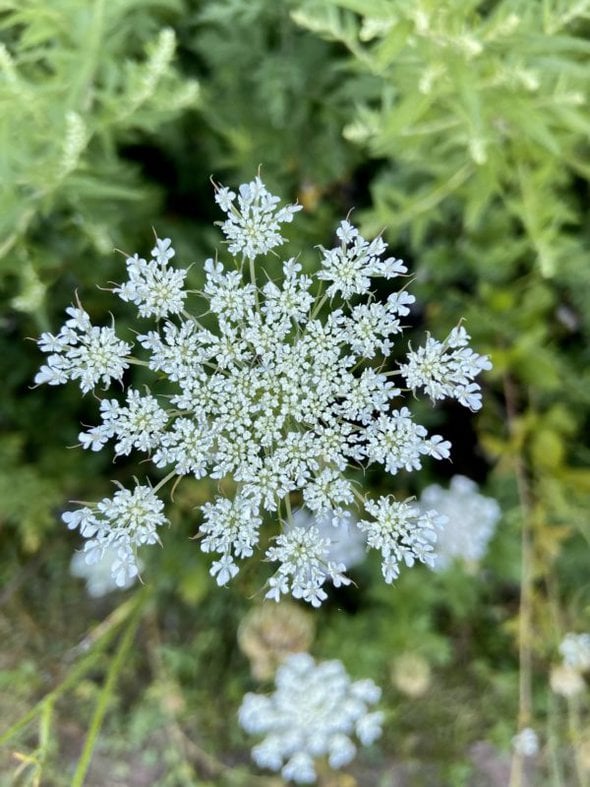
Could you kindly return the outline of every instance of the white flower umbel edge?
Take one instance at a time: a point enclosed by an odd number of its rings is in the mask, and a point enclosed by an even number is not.
[[[335,248],[319,247],[317,272],[307,276],[295,258],[281,259],[275,250],[283,244],[282,225],[291,222],[301,206],[282,206],[258,177],[235,192],[215,184],[215,200],[227,217],[220,225],[227,241],[227,260],[205,260],[203,292],[185,290],[186,270],[173,267],[174,250],[169,239],[157,239],[148,262],[136,255],[127,259],[127,280],[111,291],[136,307],[140,323],[135,348],[117,337],[112,319],[107,327],[95,327],[80,303],[67,309],[68,319],[57,334],[43,333],[37,344],[48,356],[34,382],[55,385],[77,380],[83,394],[92,391],[100,398],[100,422],[79,435],[83,448],[97,452],[111,441],[116,457],[138,451],[169,473],[155,486],[137,482],[134,490],[118,489],[114,496],[63,515],[68,527],[80,529],[88,562],[98,561],[108,548],[117,552],[112,571],[119,586],[138,573],[137,548],[158,542],[158,528],[167,522],[159,492],[179,476],[232,480],[233,497],[219,496],[201,507],[200,549],[216,554],[210,572],[222,586],[238,573],[238,559],[251,557],[257,548],[263,516],[271,515],[280,531],[263,557],[278,564],[267,585],[267,597],[278,600],[285,593],[319,606],[326,597],[325,583],[349,584],[343,565],[329,560],[330,540],[313,524],[330,516],[337,527],[353,509],[368,546],[381,552],[384,581],[393,582],[402,564],[433,563],[433,545],[445,517],[388,496],[370,500],[347,476],[349,466],[381,465],[388,474],[420,470],[424,456],[448,459],[451,444],[414,421],[409,405],[420,391],[434,400],[455,399],[472,411],[481,408],[481,392],[475,378],[492,364],[469,348],[466,329],[458,325],[442,343],[428,336],[425,345],[409,352],[399,368],[384,372],[393,344],[402,339],[402,322],[415,298],[403,286],[378,301],[371,287],[377,277],[393,281],[408,272],[402,260],[387,256],[382,237],[367,242],[347,220],[339,223]],[[103,395],[113,381],[122,386],[124,373],[132,363],[148,367],[154,374],[154,390],[127,388],[123,399]],[[290,496],[307,509],[313,519],[304,527],[284,527],[291,519]],[[176,387],[173,396],[158,395],[157,381],[165,377]]]

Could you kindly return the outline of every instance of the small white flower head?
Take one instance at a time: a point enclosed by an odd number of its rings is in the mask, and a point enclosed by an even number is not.
[[[92,325],[88,314],[81,308],[72,306],[66,309],[69,318],[56,336],[48,332],[43,333],[37,343],[42,351],[49,354],[46,365],[42,366],[34,380],[35,384],[59,385],[70,381],[78,380],[82,392],[86,393],[101,383],[106,387],[114,380],[120,381],[129,364],[127,360],[132,347],[117,337],[112,327],[97,327]]]
[[[103,399],[100,406],[103,423],[79,434],[79,438],[84,448],[90,448],[95,451],[100,449],[108,439],[115,437],[117,441],[114,448],[116,455],[129,455],[133,449],[150,454],[160,444],[168,421],[168,413],[160,407],[155,397],[148,395],[143,396],[139,391],[129,388],[127,394],[127,406],[121,407],[116,400]]]
[[[380,736],[383,714],[368,709],[380,699],[381,691],[372,680],[351,681],[340,661],[334,660],[317,664],[307,652],[290,655],[277,671],[275,692],[270,696],[251,694],[245,696],[239,711],[239,722],[246,732],[265,736],[261,743],[252,749],[253,760],[261,767],[281,772],[283,778],[303,784],[313,783],[316,779],[314,760],[326,756],[331,767],[339,770],[355,757],[357,748],[352,739],[355,735],[362,745],[370,745]]]
[[[113,573],[113,565],[118,559],[117,549],[113,547],[106,547],[103,556],[95,563],[88,563],[84,551],[75,552],[70,563],[70,571],[71,575],[85,580],[87,593],[92,598],[100,598],[116,590],[124,590],[135,584],[138,575],[127,574],[122,585],[117,585]],[[141,571],[142,567],[141,561],[138,560],[138,570]]]
[[[293,514],[292,523],[286,525],[286,533],[296,527],[307,529],[314,526],[322,539],[328,540],[327,560],[331,563],[344,565],[346,571],[364,561],[366,557],[366,535],[359,529],[355,516],[335,516],[330,511],[315,517],[304,509],[297,509]]]
[[[501,510],[496,500],[481,495],[475,482],[463,476],[453,476],[448,491],[437,485],[431,485],[424,489],[420,497],[420,505],[423,510],[434,509],[447,518],[447,522],[440,532],[434,552],[434,570],[442,571],[449,567],[456,558],[471,563],[477,562],[484,556],[501,515]]]
[[[342,221],[336,232],[341,244],[329,251],[321,247],[322,254],[321,269],[318,275],[319,279],[330,282],[326,292],[330,298],[338,294],[347,302],[353,295],[365,295],[370,291],[371,278],[378,277],[393,278],[408,271],[402,261],[392,257],[382,260],[382,256],[388,247],[380,236],[371,241],[366,241],[348,221]]]
[[[400,366],[401,372],[405,378],[410,389],[415,392],[421,388],[435,401],[446,398],[453,398],[473,411],[481,409],[481,387],[473,380],[481,371],[492,369],[489,357],[479,355],[469,348],[468,344],[470,337],[462,325],[454,328],[444,342],[440,342],[429,336],[424,347],[408,352],[408,362]]]
[[[268,271],[257,268],[256,258],[283,245],[282,225],[292,221],[300,205],[282,206],[258,177],[235,191],[215,185],[217,203],[227,217],[222,226],[232,260],[208,259],[202,262],[203,289],[185,290],[186,269],[178,267],[170,239],[157,239],[148,261],[135,254],[127,259],[127,280],[112,290],[124,301],[135,306],[138,318],[153,320],[151,329],[138,329],[136,349],[117,338],[113,328],[95,328],[82,308],[68,309],[68,319],[57,335],[43,333],[38,345],[50,356],[35,380],[54,385],[77,379],[84,393],[123,380],[123,373],[132,362],[153,375],[153,386],[101,397],[99,422],[85,427],[78,437],[84,448],[98,452],[111,442],[116,457],[139,452],[170,480],[175,476],[214,479],[225,492],[200,508],[200,547],[213,556],[210,573],[223,586],[239,573],[239,561],[260,553],[258,532],[265,517],[272,518],[277,530],[264,557],[279,564],[268,583],[268,597],[277,600],[286,593],[317,606],[326,598],[325,584],[349,584],[345,571],[352,559],[334,553],[334,546],[355,513],[363,516],[364,495],[353,486],[348,470],[378,463],[390,476],[419,470],[426,459],[447,460],[451,443],[419,424],[410,408],[413,397],[392,382],[400,378],[399,369],[387,371],[390,352],[403,333],[402,321],[415,299],[401,287],[380,300],[374,292],[377,277],[393,281],[407,270],[396,257],[387,257],[384,239],[365,240],[348,219],[336,230],[338,245],[329,251],[320,247],[319,270],[305,274],[295,255]],[[434,539],[441,519],[434,511],[421,512],[408,503],[367,503],[359,531],[366,534],[368,546],[381,550],[385,577],[389,583],[397,576],[399,564],[432,563]],[[427,349],[410,356],[407,378],[413,391],[425,386],[434,398],[450,396],[473,408],[479,389],[473,378],[489,364],[469,349],[467,333],[459,327],[441,345],[428,338]],[[69,516],[69,524],[80,525],[91,556],[113,540],[120,554],[115,573],[132,572],[138,528],[131,537],[106,505],[105,512],[89,507]],[[146,532],[155,536],[156,493],[130,493],[138,512],[149,497]],[[288,528],[291,499],[305,510],[313,522]],[[121,491],[110,501],[114,508],[128,502]]]
[[[571,632],[566,634],[559,646],[559,652],[563,658],[564,664],[577,670],[580,672],[584,672],[590,669],[590,634],[586,633],[576,634]]]
[[[415,562],[421,562],[433,568],[434,558],[433,549],[441,529],[446,522],[446,518],[433,511],[422,512],[416,504],[396,501],[388,497],[381,497],[377,501],[367,500],[364,507],[374,520],[361,520],[357,526],[367,534],[368,545],[380,551],[382,556],[382,572],[385,580],[389,585],[399,576],[401,564],[412,567]]]
[[[313,526],[309,527],[293,526],[282,535],[276,538],[275,545],[267,549],[266,556],[268,560],[281,562],[279,568],[269,581],[269,589],[265,596],[278,601],[283,593],[291,593],[294,598],[302,598],[316,608],[328,597],[323,587],[324,583],[328,577],[336,587],[350,584],[350,579],[344,575],[345,565],[331,562],[329,558],[330,544],[329,538],[323,538],[317,528]]]
[[[516,735],[512,738],[512,743],[514,751],[524,757],[532,757],[539,753],[540,748],[538,736],[534,729],[530,727],[525,727]]]
[[[137,485],[133,491],[122,489],[116,492],[112,498],[105,498],[98,503],[94,509],[87,507],[63,514],[62,519],[70,529],[79,529],[82,536],[86,539],[83,549],[85,561],[91,565],[100,561],[108,551],[112,559],[111,570],[116,586],[120,588],[126,587],[139,574],[139,562],[137,556],[137,550],[140,546],[158,543],[156,528],[168,522],[162,512],[164,505],[150,487]]]
[[[585,680],[578,670],[573,667],[566,664],[555,665],[551,668],[550,677],[550,685],[553,692],[564,697],[573,697],[583,692],[586,688]]]
[[[156,238],[156,245],[152,250],[153,259],[148,262],[136,254],[126,260],[128,281],[112,290],[124,301],[137,305],[140,317],[153,317],[159,319],[182,312],[186,293],[183,288],[187,271],[183,269],[174,269],[169,267],[168,262],[176,254],[168,238],[163,240]]]
[[[236,193],[224,187],[216,187],[215,200],[228,217],[220,226],[229,243],[229,252],[233,255],[243,254],[246,258],[252,260],[258,256],[267,253],[284,242],[284,238],[280,235],[280,224],[291,222],[294,214],[303,207],[298,205],[288,205],[281,208],[277,207],[280,199],[269,192],[258,175],[254,180],[239,187],[236,205]]]

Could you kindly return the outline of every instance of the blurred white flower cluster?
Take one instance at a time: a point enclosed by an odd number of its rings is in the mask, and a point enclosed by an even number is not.
[[[246,732],[265,736],[261,743],[253,748],[252,755],[258,766],[280,772],[285,779],[301,783],[312,783],[317,779],[313,760],[326,756],[331,767],[338,769],[348,764],[356,755],[356,746],[351,738],[355,734],[362,745],[371,745],[381,734],[382,712],[370,712],[368,708],[380,699],[381,691],[372,680],[351,681],[340,661],[334,660],[317,664],[308,653],[298,653],[289,656],[278,669],[276,676],[276,691],[270,696],[247,693],[239,710],[239,722]]]
[[[477,484],[469,478],[459,475],[452,477],[449,489],[445,490],[438,485],[431,485],[424,489],[420,498],[420,505],[423,510],[435,509],[439,513],[447,518],[446,524],[439,533],[434,552],[434,570],[445,570],[454,560],[459,559],[469,563],[474,563],[480,560],[485,554],[488,544],[494,533],[497,523],[501,516],[501,510],[496,500],[484,496],[479,493]]]
[[[72,576],[85,580],[87,593],[92,598],[100,598],[116,590],[126,589],[134,585],[137,580],[137,576],[125,575],[122,582],[113,571],[113,566],[118,559],[117,549],[107,547],[97,562],[91,564],[87,560],[87,555],[82,551],[75,552],[70,563],[70,572]],[[143,567],[138,563],[138,571]]]
[[[34,381],[54,385],[76,379],[84,393],[118,381],[133,362],[154,372],[153,391],[128,387],[123,398],[101,397],[100,422],[79,435],[83,448],[98,452],[111,440],[116,457],[138,451],[169,473],[154,487],[148,482],[63,516],[68,525],[81,531],[88,560],[97,561],[109,547],[118,553],[113,569],[120,585],[137,573],[137,547],[158,542],[158,528],[167,521],[157,492],[178,476],[227,480],[234,493],[219,496],[201,507],[200,549],[216,556],[210,572],[222,586],[238,573],[238,560],[255,554],[264,517],[269,513],[281,529],[264,557],[278,565],[268,584],[267,597],[277,600],[286,593],[317,606],[326,598],[324,583],[347,584],[346,562],[332,551],[337,530],[353,511],[369,546],[381,551],[385,581],[393,582],[402,564],[433,563],[433,547],[443,520],[437,513],[391,497],[368,500],[348,477],[348,466],[381,465],[388,474],[420,470],[424,457],[448,459],[451,445],[416,422],[406,403],[422,388],[435,400],[452,397],[474,411],[482,404],[476,376],[491,363],[467,347],[469,337],[463,327],[456,327],[443,343],[428,337],[425,347],[410,351],[399,368],[384,371],[394,342],[402,336],[402,322],[415,298],[403,287],[379,301],[372,290],[374,278],[394,279],[407,272],[401,260],[388,256],[381,237],[367,242],[347,220],[340,223],[335,248],[320,250],[316,275],[305,275],[295,257],[281,261],[274,250],[285,242],[280,227],[292,221],[300,206],[281,206],[258,177],[235,192],[216,186],[216,201],[227,217],[220,226],[228,242],[229,261],[207,259],[203,265],[205,280],[202,292],[185,290],[186,270],[172,267],[175,252],[169,239],[157,239],[149,262],[136,255],[127,259],[128,280],[112,289],[123,300],[136,306],[140,318],[156,320],[155,329],[136,332],[136,357],[130,344],[117,338],[114,327],[95,327],[80,304],[67,310],[68,320],[57,334],[44,333],[37,343],[49,355]],[[292,522],[291,497],[312,517],[303,527]],[[176,390],[158,394],[157,384],[165,378]],[[326,531],[325,521],[333,522],[333,535]],[[263,268],[258,257],[271,253]]]
[[[587,686],[583,676],[590,668],[590,634],[586,633],[577,634],[571,632],[566,634],[559,646],[559,652],[562,657],[562,664],[552,666],[550,677],[550,684],[553,691],[565,697],[572,697],[584,691]]]
[[[534,757],[539,751],[539,740],[536,731],[531,727],[525,727],[516,735],[512,739],[513,748],[516,753],[524,757]]]

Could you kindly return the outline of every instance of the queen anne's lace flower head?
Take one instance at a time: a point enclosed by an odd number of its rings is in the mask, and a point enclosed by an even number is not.
[[[264,555],[275,567],[265,595],[276,600],[286,593],[318,606],[326,597],[325,583],[347,584],[346,561],[333,556],[332,547],[338,525],[356,517],[369,547],[381,551],[385,580],[394,580],[402,564],[432,563],[434,546],[442,520],[434,510],[420,512],[415,505],[386,498],[368,499],[348,476],[349,467],[380,465],[389,475],[420,470],[425,458],[448,459],[451,443],[417,423],[410,409],[414,394],[422,388],[435,400],[451,396],[474,410],[479,404],[479,388],[473,378],[490,363],[467,347],[468,335],[460,326],[441,344],[429,337],[424,348],[411,351],[401,369],[388,364],[389,353],[402,336],[402,322],[415,298],[402,287],[394,291],[394,280],[407,272],[402,261],[387,256],[383,238],[366,241],[348,220],[339,225],[334,249],[320,248],[318,271],[306,275],[296,258],[277,259],[276,249],[284,243],[281,226],[292,221],[300,206],[281,206],[258,177],[235,192],[217,185],[215,199],[227,217],[221,225],[232,259],[205,259],[201,291],[185,290],[186,269],[175,267],[175,252],[169,239],[157,239],[149,262],[134,254],[126,262],[127,280],[112,289],[123,301],[135,305],[142,324],[134,347],[118,338],[113,327],[96,327],[81,306],[68,308],[68,319],[57,335],[42,334],[38,346],[50,356],[35,380],[53,385],[76,379],[84,393],[120,381],[131,363],[139,363],[154,373],[154,385],[101,397],[99,422],[79,433],[81,446],[97,452],[112,442],[116,457],[138,451],[168,474],[157,486],[143,485],[63,516],[71,527],[80,527],[88,560],[99,559],[108,545],[116,547],[119,557],[113,569],[120,581],[137,570],[135,551],[140,544],[156,542],[156,527],[166,521],[157,492],[177,476],[220,480],[220,494],[200,508],[200,549],[213,555],[211,573],[222,586],[238,574],[238,561],[256,553],[264,518],[272,518],[277,529]],[[381,301],[372,292],[377,277],[390,281],[392,291]],[[291,502],[310,514],[294,523]],[[264,271],[257,272],[258,257],[272,253]],[[319,525],[331,521],[334,533]],[[399,387],[405,376],[409,389]],[[145,319],[157,321],[144,328]]]
[[[240,186],[237,194],[226,187],[217,187],[215,199],[222,210],[229,217],[221,225],[222,230],[229,242],[229,252],[233,255],[242,254],[250,260],[270,251],[285,242],[280,233],[280,224],[292,222],[294,212],[301,210],[301,206],[289,205],[277,209],[279,198],[269,193],[259,176],[251,182]]]
[[[494,533],[497,523],[501,516],[501,510],[496,500],[481,495],[475,482],[463,476],[453,476],[448,491],[437,485],[431,485],[424,489],[420,498],[421,509],[434,509],[446,517],[446,523],[439,533],[433,555],[433,567],[437,570],[444,570],[456,559],[472,562],[479,561],[485,554],[488,544]]]
[[[566,634],[559,646],[559,651],[563,659],[564,664],[577,670],[583,672],[590,670],[590,634],[586,633],[577,634],[571,632]]]
[[[245,696],[239,711],[240,724],[249,733],[265,736],[261,743],[253,748],[252,755],[258,766],[280,772],[284,778],[300,783],[313,783],[316,779],[314,760],[326,756],[331,767],[338,769],[348,764],[356,755],[356,746],[352,739],[355,734],[362,745],[370,745],[380,736],[383,717],[382,712],[370,712],[368,708],[379,700],[381,692],[371,679],[351,682],[341,662],[336,660],[316,664],[308,653],[299,653],[289,656],[277,671],[275,692],[270,696],[251,694]]]

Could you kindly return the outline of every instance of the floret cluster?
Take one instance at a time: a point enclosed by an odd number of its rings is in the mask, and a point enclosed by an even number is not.
[[[410,349],[401,365],[387,364],[414,299],[403,285],[394,289],[394,282],[408,272],[402,260],[387,256],[382,237],[367,241],[347,219],[339,224],[334,248],[319,247],[317,272],[308,276],[295,257],[281,258],[275,250],[285,243],[281,226],[292,221],[300,205],[281,206],[258,177],[235,192],[217,185],[215,199],[227,218],[220,226],[228,244],[227,255],[203,262],[204,286],[200,292],[186,290],[186,270],[173,266],[175,252],[169,239],[157,239],[148,261],[135,255],[126,259],[127,279],[112,292],[136,308],[140,319],[156,321],[151,329],[140,326],[133,346],[117,337],[114,326],[95,327],[80,303],[67,309],[68,320],[57,334],[44,333],[37,343],[49,355],[34,381],[54,385],[76,380],[84,394],[92,390],[100,399],[100,422],[80,433],[79,441],[86,450],[99,451],[111,442],[116,457],[139,451],[168,474],[154,486],[148,481],[63,516],[68,525],[81,531],[88,561],[98,560],[108,547],[116,550],[113,573],[121,586],[137,573],[137,547],[158,541],[159,528],[167,521],[159,491],[180,476],[226,480],[222,488],[233,490],[206,503],[200,511],[200,549],[214,555],[210,572],[222,586],[238,573],[239,561],[256,553],[264,519],[273,519],[278,534],[263,556],[277,566],[268,581],[267,596],[277,600],[286,593],[317,606],[326,598],[325,583],[348,584],[344,564],[330,559],[330,538],[315,524],[330,519],[336,528],[353,512],[369,546],[381,551],[384,580],[393,582],[402,564],[433,563],[433,547],[445,517],[391,497],[370,499],[352,482],[348,468],[378,464],[389,474],[419,470],[425,457],[448,459],[451,443],[416,422],[409,407],[413,396],[424,390],[433,400],[452,397],[473,411],[482,406],[477,376],[491,364],[469,348],[467,330],[459,325],[442,343],[428,336],[425,348]],[[127,386],[123,396],[104,394],[112,382],[123,383],[130,364],[146,365],[155,375],[152,390]],[[307,524],[292,524],[291,499],[312,516]],[[391,283],[389,296],[380,301],[373,292],[378,277]],[[175,391],[160,389],[163,378]]]
[[[568,632],[559,645],[559,652],[562,657],[561,664],[553,665],[550,675],[550,684],[553,691],[563,696],[571,698],[584,692],[587,687],[585,676],[590,670],[590,634]]]
[[[420,506],[425,511],[433,509],[447,517],[447,523],[439,534],[435,548],[434,563],[435,570],[440,571],[447,569],[457,559],[469,564],[475,563],[483,558],[501,515],[500,506],[495,499],[482,495],[476,482],[464,476],[457,475],[452,478],[448,490],[436,484],[426,487],[420,497]]]
[[[354,758],[357,750],[352,738],[355,734],[362,745],[371,745],[381,734],[383,712],[368,709],[380,699],[381,691],[370,678],[352,682],[340,661],[334,660],[317,664],[308,653],[297,653],[289,656],[277,671],[275,692],[269,696],[249,693],[245,696],[239,711],[239,722],[248,733],[265,735],[264,739],[252,749],[252,755],[258,766],[281,772],[285,779],[301,783],[313,783],[316,778],[314,759],[327,756],[330,767],[339,770]]]

